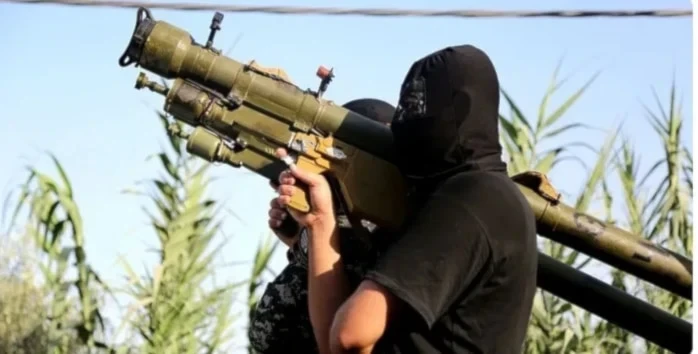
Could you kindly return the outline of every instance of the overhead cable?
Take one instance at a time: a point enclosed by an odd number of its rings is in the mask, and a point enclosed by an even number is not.
[[[692,16],[692,9],[657,9],[635,10],[554,10],[544,11],[522,10],[431,10],[384,8],[352,8],[318,7],[272,6],[227,5],[221,4],[132,1],[107,0],[0,0],[0,3],[13,3],[39,5],[46,4],[72,6],[126,8],[135,8],[144,7],[152,9],[163,9],[189,11],[212,11],[242,13],[254,13],[292,15],[366,16],[377,17],[444,17],[467,18],[573,18],[606,17],[620,18],[635,17],[683,17]]]

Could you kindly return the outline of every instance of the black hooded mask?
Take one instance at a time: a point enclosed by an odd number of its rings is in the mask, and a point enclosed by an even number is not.
[[[481,50],[469,44],[439,50],[415,62],[411,67],[402,84],[399,102],[391,127],[396,145],[398,166],[407,177],[416,182],[441,181],[456,173],[473,170],[506,172],[506,165],[501,159],[501,148],[498,129],[499,87],[497,74],[488,56]]]

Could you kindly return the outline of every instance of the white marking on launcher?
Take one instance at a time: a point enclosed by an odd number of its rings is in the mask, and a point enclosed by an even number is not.
[[[295,163],[294,159],[288,155],[287,155],[281,158],[282,163],[283,161],[288,167],[292,167]]]

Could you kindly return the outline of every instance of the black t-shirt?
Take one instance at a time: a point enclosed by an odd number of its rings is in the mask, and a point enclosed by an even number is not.
[[[497,172],[471,171],[457,174],[444,181],[432,194],[402,236],[389,247],[366,277],[386,287],[407,305],[392,323],[376,348],[376,353],[475,353],[498,354],[521,353],[536,287],[537,256],[535,218],[523,195],[505,173]]]

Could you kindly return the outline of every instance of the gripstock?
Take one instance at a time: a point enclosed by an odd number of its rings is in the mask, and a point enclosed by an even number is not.
[[[118,64],[124,67],[134,64],[167,79],[174,79],[171,88],[149,81],[142,72],[137,79],[136,88],[147,88],[166,97],[164,109],[176,119],[194,127],[193,133],[188,136],[187,151],[210,162],[222,162],[235,167],[245,167],[273,181],[286,166],[273,153],[280,146],[289,150],[299,167],[331,176],[347,210],[354,220],[366,219],[384,228],[398,228],[405,216],[405,182],[395,166],[391,132],[388,128],[321,98],[334,73],[321,67],[317,74],[322,80],[318,91],[302,90],[291,83],[281,71],[273,72],[252,64],[243,64],[223,55],[213,47],[213,40],[223,18],[222,14],[215,13],[206,45],[197,43],[189,33],[166,22],[155,20],[147,9],[139,8],[132,38]],[[688,299],[692,299],[692,261],[614,226],[605,223],[560,202],[560,197],[544,175],[529,172],[512,177],[528,200],[536,215],[539,234],[568,246]],[[629,295],[601,282],[592,286],[579,283],[580,272],[540,253],[538,286],[633,332],[679,353],[691,347],[691,325]],[[619,321],[616,315],[609,313],[614,308],[637,313],[633,321]],[[308,210],[307,198],[302,193],[292,206],[299,210]],[[675,337],[655,335],[671,329]],[[581,298],[577,295],[585,291],[591,295]],[[597,306],[600,299],[610,306]],[[656,315],[643,318],[640,313]]]

